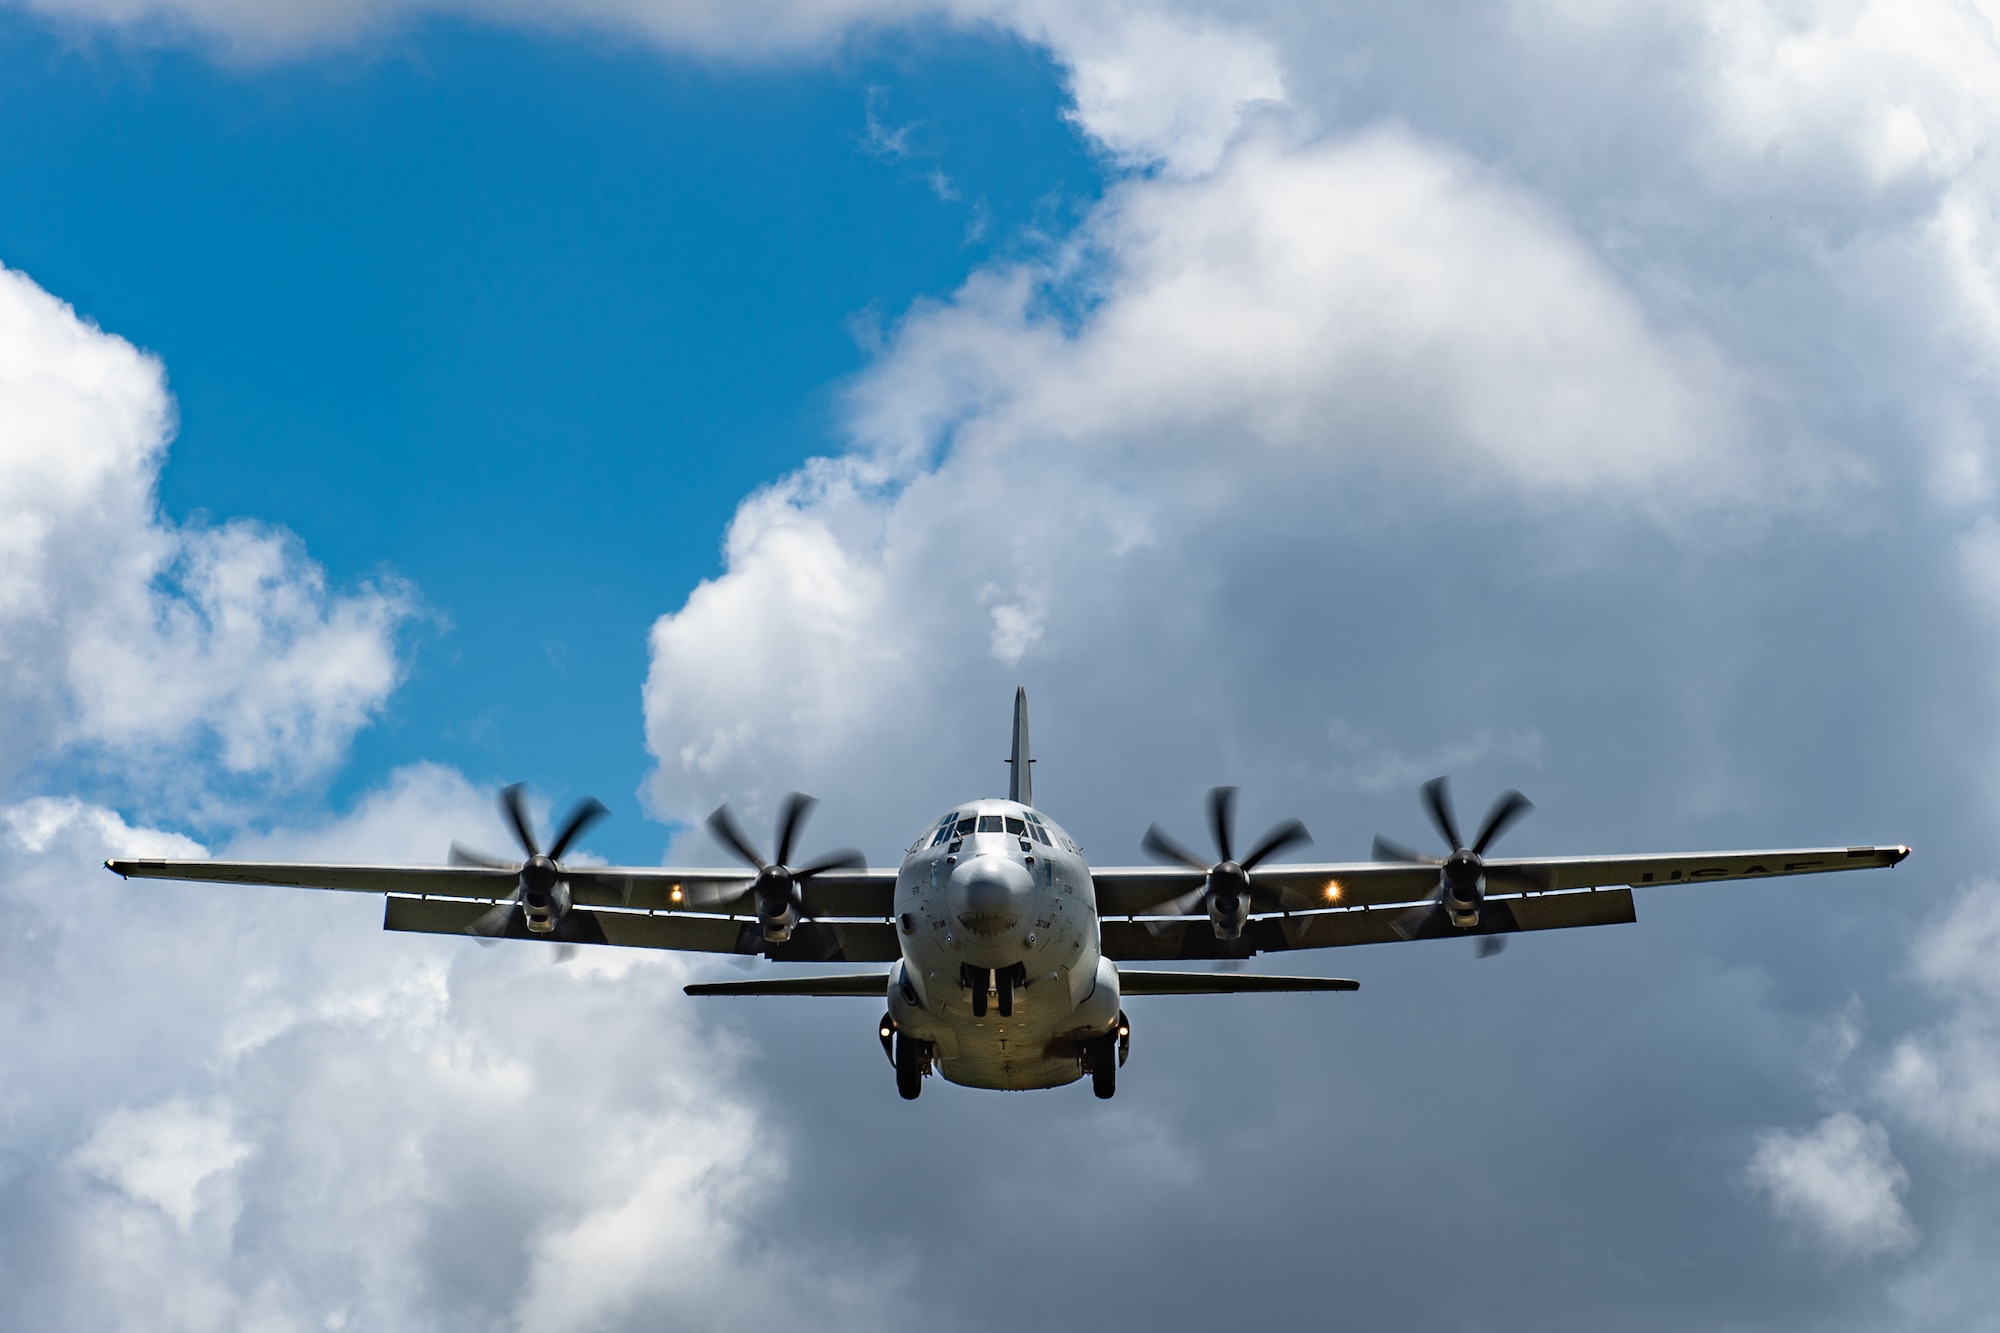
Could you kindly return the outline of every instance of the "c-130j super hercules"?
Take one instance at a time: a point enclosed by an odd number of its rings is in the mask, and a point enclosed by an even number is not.
[[[1009,797],[961,803],[922,831],[895,871],[866,869],[858,852],[839,852],[794,866],[793,847],[813,800],[791,795],[779,817],[774,860],[767,862],[723,806],[709,820],[713,834],[751,869],[564,866],[563,855],[605,808],[592,799],[578,805],[546,852],[537,844],[518,786],[504,790],[502,803],[527,859],[501,861],[454,848],[452,866],[274,864],[200,860],[111,860],[120,876],[335,889],[386,894],[385,929],[755,956],[788,963],[890,963],[887,972],[775,977],[686,987],[690,994],[887,997],[880,1033],[903,1098],[916,1099],[929,1073],[975,1088],[1024,1089],[1060,1086],[1089,1075],[1097,1097],[1110,1098],[1130,1044],[1123,999],[1154,994],[1357,990],[1354,980],[1194,970],[1146,970],[1120,965],[1178,960],[1238,960],[1264,953],[1471,935],[1489,953],[1510,933],[1635,921],[1632,887],[1895,866],[1910,853],[1904,845],[1618,857],[1488,858],[1487,848],[1530,804],[1511,790],[1495,803],[1469,845],[1461,839],[1444,778],[1423,787],[1429,815],[1451,850],[1441,860],[1377,839],[1374,862],[1271,865],[1271,858],[1310,839],[1296,820],[1279,824],[1239,858],[1234,847],[1234,788],[1211,790],[1208,810],[1217,859],[1206,861],[1153,827],[1144,842],[1163,867],[1089,867],[1074,840],[1033,805],[1025,691],[1016,694]]]

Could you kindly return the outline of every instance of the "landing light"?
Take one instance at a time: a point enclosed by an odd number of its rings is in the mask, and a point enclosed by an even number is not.
[[[678,905],[683,899],[683,893],[680,885],[677,884],[672,886],[670,893],[670,900]]]
[[[1329,880],[1325,886],[1324,895],[1328,902],[1336,902],[1340,900],[1342,887],[1338,880]]]

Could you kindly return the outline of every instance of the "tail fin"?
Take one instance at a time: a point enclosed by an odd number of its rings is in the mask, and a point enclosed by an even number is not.
[[[1024,805],[1032,805],[1032,779],[1027,702],[1024,687],[1017,687],[1014,712],[1012,754],[1008,762],[1011,767],[1009,799]]]

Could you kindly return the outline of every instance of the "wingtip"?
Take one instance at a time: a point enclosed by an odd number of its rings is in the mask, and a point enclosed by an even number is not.
[[[1897,845],[1893,850],[1893,855],[1890,861],[1891,866],[1899,864],[1909,856],[1913,849],[1906,845]]]
[[[115,860],[107,859],[103,864],[106,869],[118,875],[122,878],[129,878]]]

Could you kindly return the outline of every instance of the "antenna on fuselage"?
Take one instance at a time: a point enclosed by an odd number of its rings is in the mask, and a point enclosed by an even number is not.
[[[1009,799],[1023,805],[1033,806],[1028,713],[1025,688],[1017,687],[1014,711],[1012,754],[1008,761],[1011,769]]]

